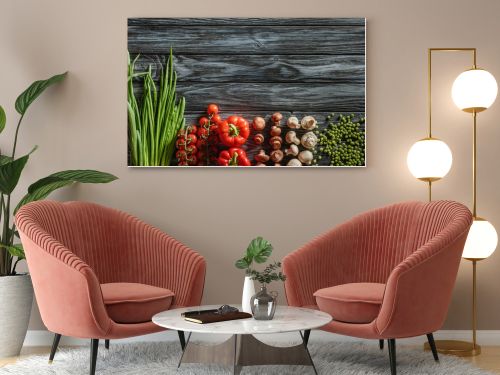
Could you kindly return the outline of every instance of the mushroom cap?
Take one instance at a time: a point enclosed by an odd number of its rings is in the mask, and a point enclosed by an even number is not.
[[[283,159],[284,155],[283,151],[282,151],[278,149],[273,151],[272,151],[270,155],[272,161],[275,162],[279,162]]]
[[[310,165],[313,159],[313,154],[312,152],[308,150],[304,150],[299,153],[298,158],[302,163]]]
[[[255,129],[253,130],[263,130],[265,127],[265,119],[259,116],[254,117],[254,118],[251,126]]]
[[[282,131],[280,127],[275,125],[274,124],[271,128],[270,132],[271,136],[278,136],[280,135]]]
[[[313,149],[316,145],[318,141],[317,135],[313,133],[315,132],[307,132],[302,136],[301,141],[302,146],[308,149]]]
[[[312,116],[306,116],[302,118],[301,123],[302,128],[306,130],[312,130],[316,128],[317,127],[317,123],[316,119]]]
[[[293,144],[291,144],[285,151],[287,155],[291,155],[295,156],[298,155],[299,151],[299,149],[297,145]]]
[[[279,112],[275,112],[272,116],[273,123],[274,122],[278,122],[282,120],[283,119],[283,115]]]
[[[301,161],[296,158],[294,158],[290,160],[287,164],[287,166],[302,166],[302,165]]]
[[[297,117],[293,116],[292,116],[288,118],[287,123],[288,127],[292,129],[297,129],[301,127],[301,126]]]
[[[300,141],[297,137],[297,135],[295,131],[291,130],[292,131],[288,131],[285,137],[287,143],[292,143],[299,144],[300,142]]]
[[[262,134],[258,133],[259,134],[255,134],[253,138],[255,143],[258,144],[262,144],[264,141],[264,136]]]

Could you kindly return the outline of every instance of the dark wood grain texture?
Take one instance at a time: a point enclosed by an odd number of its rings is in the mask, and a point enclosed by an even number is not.
[[[226,55],[222,58],[218,55],[181,55],[175,54],[174,62],[178,78],[183,84],[192,83],[204,83],[211,82],[215,83],[232,82],[238,77],[238,82],[251,83],[259,82],[306,83],[364,83],[365,77],[365,57],[358,55],[347,55],[343,56],[329,55],[278,55],[274,54],[266,55]],[[151,67],[154,79],[158,79],[168,55],[140,55],[135,67],[140,71],[144,71]]]
[[[360,83],[326,85],[322,84],[296,83],[292,85],[285,83],[251,83],[229,82],[227,83],[197,83],[179,84],[177,90],[178,94],[186,98],[186,110],[192,111],[197,109],[203,111],[205,103],[217,102],[228,111],[260,110],[265,114],[270,111],[292,111],[319,112],[331,110],[342,112],[350,111],[357,112],[364,111],[364,84]],[[137,93],[141,93],[141,86],[136,86]]]
[[[340,55],[347,54],[355,54],[364,55],[365,51],[364,26],[314,26],[313,28],[306,26],[262,26],[258,27],[250,26],[226,26],[222,27],[208,26],[187,26],[163,27],[128,26],[128,48],[131,53],[164,54],[172,47],[176,54],[197,54],[201,53],[221,55],[230,54],[299,54],[303,55],[320,54]]]

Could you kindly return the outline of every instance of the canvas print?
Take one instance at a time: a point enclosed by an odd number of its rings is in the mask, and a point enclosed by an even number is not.
[[[365,74],[365,18],[129,18],[128,23],[128,166],[200,167],[253,166],[274,167],[361,167],[366,165]]]

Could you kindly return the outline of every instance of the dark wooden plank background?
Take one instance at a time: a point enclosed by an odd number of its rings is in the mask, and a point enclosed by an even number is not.
[[[132,57],[140,53],[137,70],[146,70],[150,65],[156,78],[169,51],[173,48],[175,68],[178,75],[178,93],[186,98],[186,120],[188,124],[200,117],[208,104],[214,102],[219,104],[224,117],[233,113],[242,115],[249,121],[256,115],[265,117],[277,111],[281,112],[287,117],[292,113],[300,118],[304,115],[314,115],[322,127],[326,115],[333,112],[347,114],[354,113],[358,117],[364,117],[365,107],[365,20],[361,18],[292,18],[130,18],[128,22],[128,48]],[[252,156],[257,149],[252,143],[248,141],[247,150]],[[142,87],[135,85],[136,94],[140,95]]]

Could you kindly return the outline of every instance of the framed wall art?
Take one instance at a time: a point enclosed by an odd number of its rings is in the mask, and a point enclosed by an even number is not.
[[[128,23],[128,166],[212,166],[284,166],[319,167],[366,166],[365,80],[365,41],[366,27],[364,18],[129,18]]]

